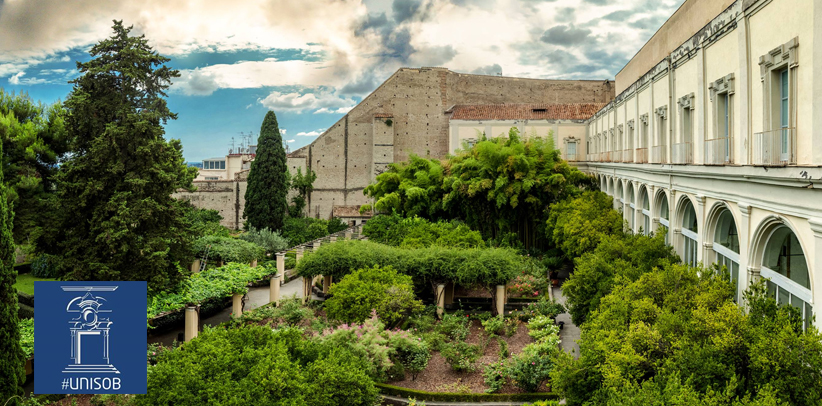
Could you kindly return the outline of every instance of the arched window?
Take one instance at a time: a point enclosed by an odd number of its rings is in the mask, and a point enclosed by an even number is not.
[[[681,230],[683,237],[683,259],[684,263],[693,266],[697,266],[698,238],[698,229],[696,212],[689,198],[682,199],[683,205],[682,211],[683,213],[683,220],[681,226]]]
[[[614,208],[623,213],[623,208],[622,199],[624,198],[622,186],[622,182],[619,180],[615,180]]]
[[[660,205],[659,203],[660,211],[660,224],[665,227],[668,231],[665,236],[665,242],[670,245],[670,233],[669,212],[668,197],[663,191],[660,195]]]
[[[712,246],[716,256],[716,263],[720,266],[726,266],[728,270],[732,285],[734,288],[734,300],[738,301],[739,254],[739,238],[735,222],[732,213],[727,208],[723,208],[718,217]]]
[[[810,324],[812,313],[811,305],[812,295],[810,288],[810,281],[807,263],[802,247],[795,234],[789,227],[782,225],[773,230],[766,244],[759,275],[770,280],[767,282],[768,292],[781,304],[794,306],[800,311],[806,323],[806,329]]]
[[[639,197],[642,216],[641,217],[641,222],[640,227],[642,227],[642,232],[646,235],[650,234],[651,230],[650,196],[647,188],[643,186],[640,190],[640,197]]]
[[[629,182],[626,189],[626,202],[630,204],[627,210],[627,214],[628,224],[629,230],[636,231],[634,222],[635,208],[635,197],[634,188],[632,182]]]

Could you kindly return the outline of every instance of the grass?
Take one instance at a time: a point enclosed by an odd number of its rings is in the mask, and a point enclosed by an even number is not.
[[[41,278],[35,277],[30,274],[21,274],[17,276],[16,283],[13,285],[17,290],[30,295],[34,295],[34,281],[53,281],[56,279],[50,278]]]

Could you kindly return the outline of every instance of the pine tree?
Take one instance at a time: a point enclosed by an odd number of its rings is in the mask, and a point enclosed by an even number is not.
[[[245,204],[243,216],[247,219],[247,227],[253,227],[259,229],[281,230],[287,211],[287,194],[289,189],[286,156],[275,113],[269,110],[263,121],[258,141],[256,158],[251,165],[245,196]]]
[[[58,200],[62,213],[56,239],[69,278],[80,280],[146,280],[151,291],[174,286],[185,276],[179,265],[190,261],[192,236],[189,223],[185,220],[183,204],[170,196],[179,188],[192,189],[196,169],[186,167],[179,140],[165,141],[163,124],[177,116],[167,108],[165,91],[179,72],[163,65],[170,60],[153,51],[144,36],[130,36],[131,27],[125,28],[120,21],[114,21],[113,36],[98,43],[90,51],[91,61],[76,64],[83,75],[72,81],[74,87],[65,103],[67,113],[66,126],[74,153],[61,167],[57,177]]]
[[[14,248],[12,236],[12,226],[13,214],[8,202],[8,193],[3,180],[3,173],[0,169],[0,383],[0,404],[4,404],[11,396],[22,395],[21,387],[25,379],[24,363],[25,359],[20,343],[20,334],[18,328],[18,309],[16,289],[13,287],[17,274],[13,267],[14,259]],[[12,400],[8,405],[17,405],[16,400]],[[0,156],[2,156],[2,143],[0,143]]]

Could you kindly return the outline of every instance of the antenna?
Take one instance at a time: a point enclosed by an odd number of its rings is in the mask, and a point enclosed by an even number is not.
[[[232,147],[229,152],[229,154],[233,153],[234,152],[235,144],[235,138],[233,137],[231,137],[231,147]]]

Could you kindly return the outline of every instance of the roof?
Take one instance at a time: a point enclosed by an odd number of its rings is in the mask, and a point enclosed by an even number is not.
[[[451,120],[517,120],[521,119],[528,120],[550,119],[557,120],[585,120],[591,117],[598,111],[607,105],[607,103],[576,103],[572,104],[499,104],[477,105],[457,105],[452,108]]]
[[[364,214],[359,214],[360,205],[340,206],[332,206],[332,217],[344,218],[359,217],[371,217],[371,211],[369,211]]]

